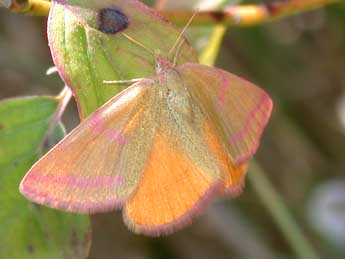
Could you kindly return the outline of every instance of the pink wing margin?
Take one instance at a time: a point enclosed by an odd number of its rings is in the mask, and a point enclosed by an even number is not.
[[[267,93],[255,85],[241,78],[223,70],[193,63],[187,63],[175,68],[186,83],[186,87],[190,90],[191,94],[203,109],[215,126],[227,147],[231,158],[232,158],[234,165],[240,165],[248,161],[257,151],[262,133],[269,120],[273,106],[273,102]]]

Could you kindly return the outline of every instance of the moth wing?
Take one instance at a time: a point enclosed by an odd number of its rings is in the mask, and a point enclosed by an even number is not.
[[[168,109],[164,110],[164,105],[160,106],[162,110],[159,117],[159,130],[157,130],[143,174],[135,192],[126,202],[123,212],[126,224],[135,232],[155,236],[171,233],[191,222],[193,216],[199,213],[201,209],[213,196],[226,193],[235,194],[239,193],[242,187],[245,173],[244,168],[235,168],[231,163],[223,144],[220,139],[214,126],[203,113],[198,104],[189,102],[190,98],[183,99],[180,95],[174,96],[172,92],[167,99]],[[180,84],[181,88],[185,84],[178,75],[173,72],[173,79],[168,76],[167,81],[171,84]],[[176,88],[174,87],[170,85],[166,88]]]
[[[141,180],[133,196],[127,201],[123,211],[125,221],[129,228],[135,232],[153,236],[158,236],[162,234],[168,234],[191,222],[191,217],[198,213],[209,197],[218,191],[220,187],[220,179],[215,175],[207,174],[202,168],[198,167],[188,154],[180,150],[170,142],[166,133],[159,133],[156,137]]]
[[[233,197],[239,195],[242,191],[244,187],[245,183],[245,176],[249,165],[245,163],[237,166],[235,166],[232,162],[224,145],[221,140],[220,136],[218,136],[214,127],[211,123],[206,123],[205,128],[205,139],[209,149],[217,160],[222,172],[222,187],[221,194]]]
[[[190,63],[187,63],[175,68],[180,74],[194,98],[204,110],[217,129],[218,135],[220,135],[227,144],[228,151],[234,165],[238,166],[250,159],[257,150],[262,132],[268,121],[271,113],[273,104],[271,99],[264,91],[253,84],[243,79],[223,70],[202,65]]]
[[[110,210],[122,205],[135,188],[144,166],[147,154],[152,141],[153,130],[143,131],[142,128],[153,129],[155,121],[149,120],[153,116],[147,112],[147,104],[152,96],[152,80],[142,80],[113,98],[85,120],[43,157],[31,168],[22,181],[20,187],[21,193],[29,199],[37,203],[64,210],[85,213],[91,213]]]

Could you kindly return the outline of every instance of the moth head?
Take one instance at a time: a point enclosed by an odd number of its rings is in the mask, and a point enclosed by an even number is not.
[[[167,57],[163,56],[160,52],[160,50],[156,50],[155,53],[155,68],[157,73],[161,73],[170,69],[173,67],[172,63],[169,61]]]

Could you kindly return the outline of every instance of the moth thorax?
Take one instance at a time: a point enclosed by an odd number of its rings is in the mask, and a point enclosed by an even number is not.
[[[193,115],[193,106],[191,102],[191,97],[188,90],[186,88],[184,82],[181,78],[179,74],[173,69],[171,69],[166,75],[166,80],[167,78],[166,84],[168,91],[167,98],[167,102],[169,107],[171,111],[174,111],[180,115],[184,116],[185,118]]]

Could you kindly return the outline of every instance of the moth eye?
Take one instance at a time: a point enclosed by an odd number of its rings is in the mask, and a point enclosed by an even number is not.
[[[118,32],[125,30],[129,25],[129,19],[124,13],[117,9],[113,8],[104,8],[99,11],[99,16],[98,14],[99,20],[99,30],[104,33],[111,34],[115,34]]]

